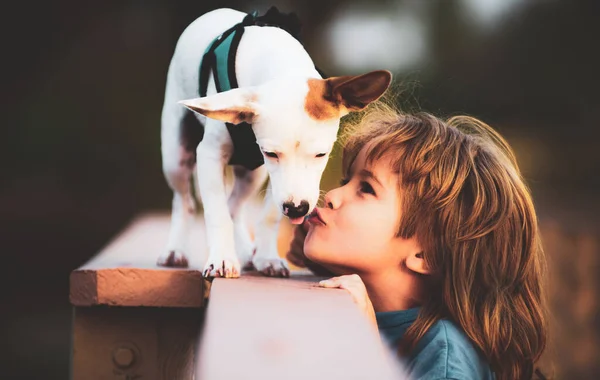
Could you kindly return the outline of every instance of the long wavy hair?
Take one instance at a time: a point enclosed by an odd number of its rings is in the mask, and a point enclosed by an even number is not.
[[[363,147],[367,149],[367,160],[372,163],[382,159],[391,160],[392,169],[400,174],[400,220],[397,235],[404,238],[416,237],[422,248],[425,262],[431,274],[422,278],[427,294],[418,317],[401,340],[398,354],[407,355],[434,323],[441,319],[450,319],[461,328],[487,360],[498,380],[531,379],[535,365],[545,348],[547,339],[547,320],[544,290],[546,263],[539,236],[536,214],[530,193],[521,175],[514,155],[507,141],[489,126],[473,117],[457,116],[443,120],[426,113],[404,114],[380,101],[345,126],[343,165],[345,172]]]

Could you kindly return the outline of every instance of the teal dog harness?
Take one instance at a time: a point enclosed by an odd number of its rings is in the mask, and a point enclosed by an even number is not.
[[[217,92],[224,92],[238,87],[235,71],[235,64],[237,49],[244,32],[245,27],[254,25],[259,26],[274,26],[285,30],[299,41],[300,23],[297,16],[293,13],[288,15],[279,12],[276,7],[271,7],[264,16],[258,16],[256,11],[246,16],[243,21],[230,28],[214,39],[205,52],[200,66],[199,79],[199,95],[204,98],[207,94],[207,90],[210,74],[212,70]],[[244,122],[237,125],[226,123],[227,128],[233,142],[233,154],[228,165],[240,165],[250,170],[254,170],[264,164],[264,159],[256,140],[251,124]],[[318,73],[324,76],[317,68]]]

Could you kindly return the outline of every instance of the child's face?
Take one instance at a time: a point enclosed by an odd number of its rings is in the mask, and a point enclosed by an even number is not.
[[[411,252],[417,249],[416,239],[403,239],[396,236],[400,218],[400,211],[398,187],[399,175],[392,172],[386,160],[382,160],[369,167],[365,166],[366,151],[363,147],[350,170],[350,178],[346,178],[342,186],[332,190],[325,196],[325,208],[318,208],[318,212],[325,224],[321,223],[314,217],[310,217],[311,226],[305,241],[304,252],[308,258],[324,265],[339,274],[350,273],[380,273],[389,269],[396,269]]]

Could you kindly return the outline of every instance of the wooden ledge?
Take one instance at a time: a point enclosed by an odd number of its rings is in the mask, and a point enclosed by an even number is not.
[[[215,279],[212,284],[210,300],[207,306],[204,328],[197,352],[199,353],[196,369],[197,376],[202,379],[260,379],[264,380],[295,379],[403,379],[391,356],[384,348],[379,336],[358,309],[345,290],[320,288],[316,285],[319,278],[293,271],[290,279],[265,278],[248,274],[237,279]]]
[[[207,256],[207,247],[205,233],[204,220],[200,215],[196,219],[191,233],[189,260],[189,268],[184,269],[159,267],[155,263],[167,241],[170,224],[170,215],[163,213],[144,214],[131,222],[127,228],[86,264],[72,272],[70,276],[70,303],[75,306],[90,306],[99,305],[122,306],[175,307],[188,307],[197,308],[202,307],[208,291],[209,282],[202,277],[202,269]],[[284,254],[288,247],[292,232],[290,224],[282,223],[278,244],[280,253]],[[257,204],[252,207],[261,207]]]
[[[166,241],[169,228],[169,216],[162,214],[151,214],[136,219],[102,251],[70,275],[70,301],[77,309],[74,356],[76,370],[86,372],[73,378],[89,378],[88,373],[113,373],[114,369],[106,364],[117,340],[137,342],[142,356],[176,358],[174,368],[186,368],[185,374],[168,378],[189,379],[195,377],[207,380],[220,379],[391,379],[402,379],[377,334],[344,290],[318,288],[318,278],[305,271],[292,271],[292,279],[266,278],[253,273],[243,273],[239,279],[215,279],[210,283],[202,278],[201,269],[206,257],[206,243],[202,218],[197,218],[191,241],[190,267],[186,269],[170,269],[156,266],[155,262]],[[197,337],[197,314],[191,310],[178,310],[127,308],[80,308],[95,305],[146,307],[202,308],[210,286],[210,299],[206,309],[203,333]],[[118,370],[137,374],[143,370],[153,374],[164,373],[147,360],[138,367]],[[284,223],[279,240],[280,254],[287,249],[292,232]],[[90,365],[86,358],[99,358],[97,367]],[[187,347],[181,355],[173,347],[183,344]],[[159,349],[148,343],[144,341],[159,342]],[[186,327],[177,330],[182,322]]]
[[[100,305],[123,306],[178,307],[202,307],[206,285],[201,272],[201,267],[204,261],[206,246],[203,227],[198,225],[204,222],[201,218],[197,218],[191,241],[191,254],[189,268],[182,269],[158,267],[156,261],[167,240],[169,225],[169,216],[162,214],[150,214],[139,217],[135,220],[103,250],[84,265],[70,274],[70,301],[75,306],[87,306]]]

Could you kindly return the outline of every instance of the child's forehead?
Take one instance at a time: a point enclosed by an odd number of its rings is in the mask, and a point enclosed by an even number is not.
[[[398,174],[394,168],[393,161],[389,154],[377,155],[371,155],[372,150],[368,146],[364,146],[354,160],[350,163],[350,167],[346,170],[348,174],[353,175],[362,171],[366,171],[374,173],[380,173],[380,175],[393,174]]]

